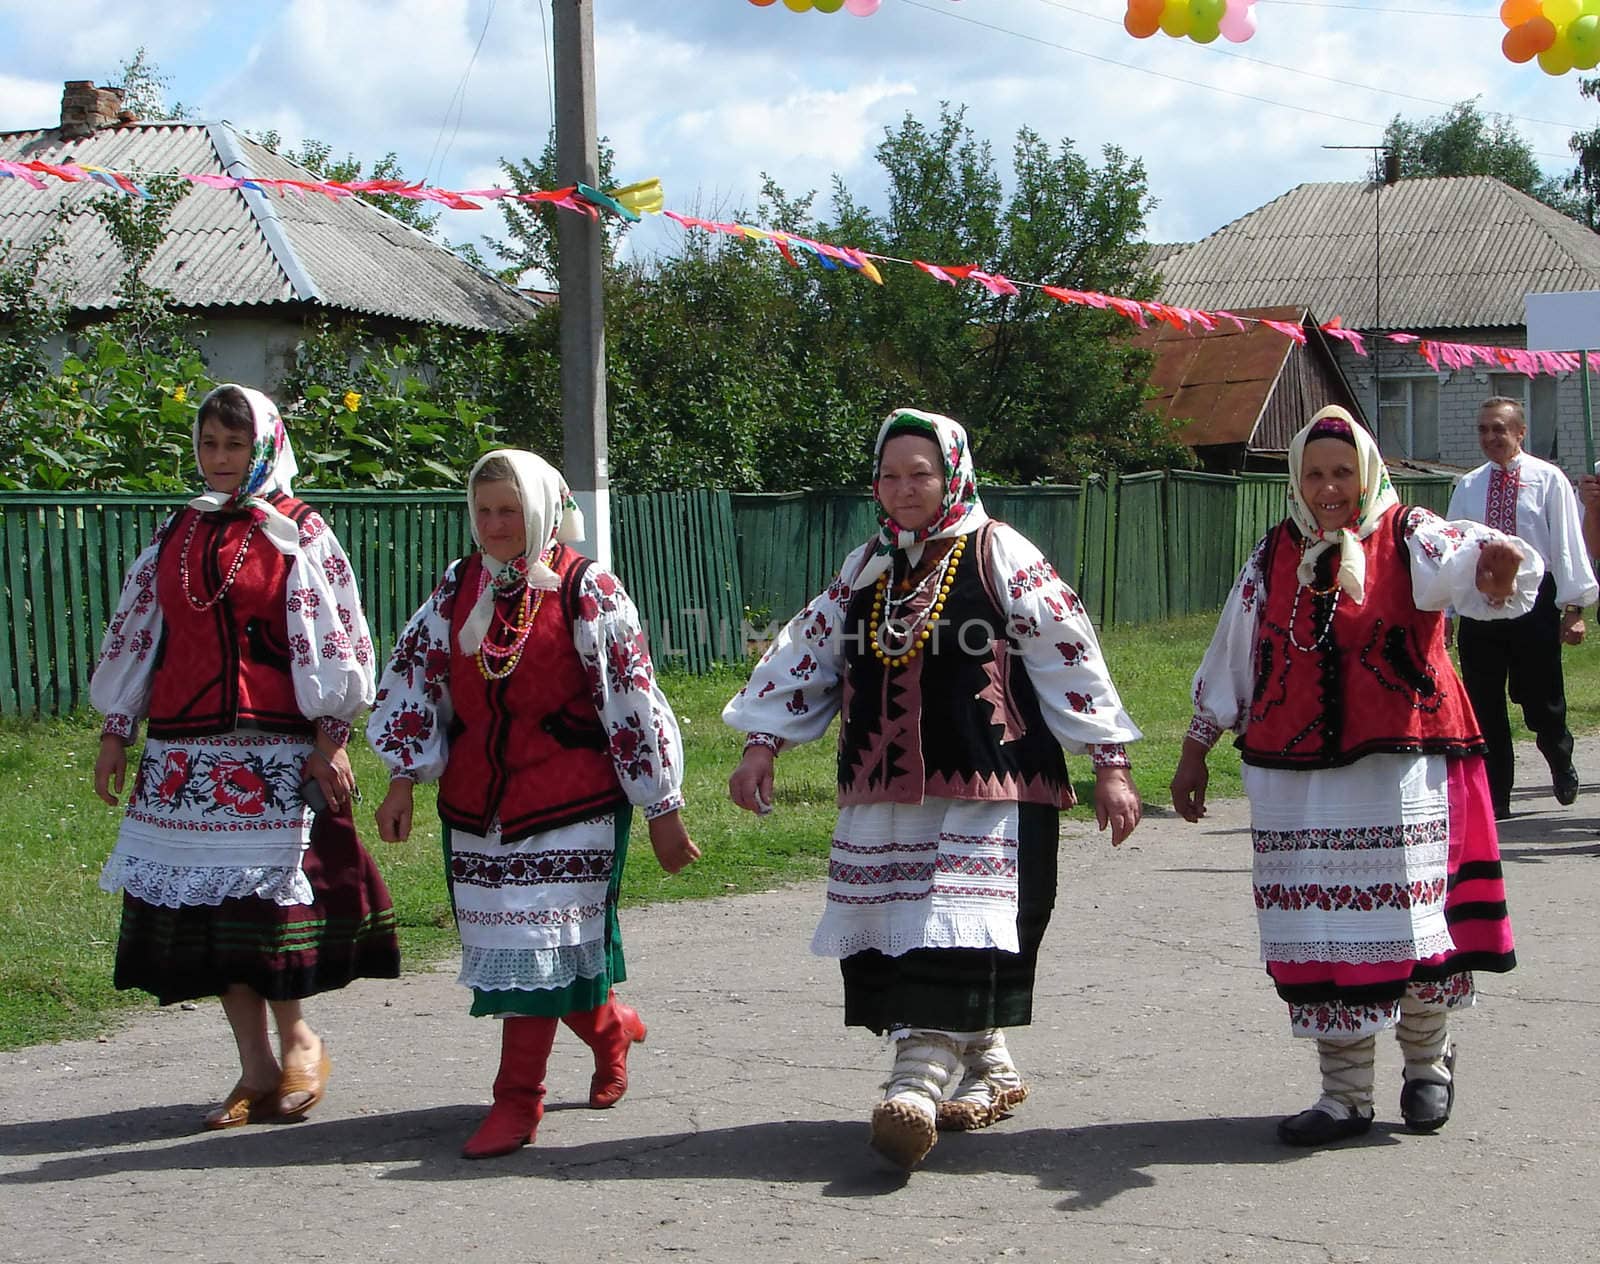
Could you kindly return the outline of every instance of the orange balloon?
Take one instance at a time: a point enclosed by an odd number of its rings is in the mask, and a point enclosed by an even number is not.
[[[1153,36],[1160,27],[1160,10],[1154,13],[1142,11],[1146,6],[1136,9],[1131,2],[1130,7],[1125,17],[1123,24],[1128,33],[1136,39],[1144,39]]]
[[[1540,16],[1523,23],[1507,32],[1502,41],[1502,50],[1508,60],[1519,64],[1528,62],[1555,43],[1556,33],[1554,26],[1548,19]]]
[[[1513,29],[1540,15],[1542,9],[1541,0],[1503,0],[1500,10],[1500,18],[1507,28]]]
[[[1128,0],[1128,11],[1130,15],[1138,15],[1141,19],[1147,16],[1158,25],[1160,16],[1165,7],[1165,0]]]

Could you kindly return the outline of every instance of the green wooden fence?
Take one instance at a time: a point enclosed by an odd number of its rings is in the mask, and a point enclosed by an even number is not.
[[[861,492],[834,489],[778,495],[694,491],[614,498],[614,568],[638,606],[658,662],[700,672],[716,662],[743,662],[748,645],[826,586],[845,556],[876,529],[870,497]],[[1156,472],[1066,486],[985,488],[985,506],[1038,544],[1102,623],[1140,623],[1219,607],[1253,543],[1285,513],[1285,477]],[[183,500],[120,495],[0,493],[0,715],[61,714],[87,704],[89,678],[124,576],[161,521]],[[350,554],[379,653],[385,653],[449,562],[471,548],[463,497],[440,493],[308,492]],[[1401,500],[1444,511],[1450,479],[1397,480]]]

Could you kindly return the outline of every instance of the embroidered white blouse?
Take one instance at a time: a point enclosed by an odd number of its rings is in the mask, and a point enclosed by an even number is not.
[[[637,610],[615,577],[594,566],[582,578],[572,632],[574,646],[587,672],[592,700],[608,735],[611,756],[626,796],[651,819],[683,807],[683,746],[677,719],[658,685]],[[457,589],[462,561],[452,563],[435,591],[405,626],[381,681],[366,735],[391,775],[426,783],[443,775],[449,752],[449,732],[454,714],[449,693],[450,625],[443,608]]]
[[[1416,608],[1427,611],[1455,610],[1472,618],[1488,620],[1514,617],[1531,609],[1544,573],[1544,564],[1535,548],[1522,540],[1524,559],[1516,578],[1514,595],[1500,608],[1491,607],[1475,587],[1477,555],[1483,541],[1506,538],[1503,533],[1473,521],[1448,521],[1422,507],[1409,510],[1405,530],[1410,561],[1409,576]],[[1263,538],[1252,551],[1227,598],[1212,639],[1193,680],[1194,717],[1187,735],[1210,748],[1225,730],[1242,734],[1247,726],[1254,681],[1254,658],[1265,601],[1264,555],[1268,536]],[[1369,577],[1369,582],[1382,582],[1382,577]]]
[[[1453,492],[1447,513],[1449,519],[1479,522],[1524,540],[1538,552],[1555,584],[1555,600],[1558,605],[1592,606],[1600,597],[1600,589],[1582,538],[1582,513],[1572,483],[1558,466],[1523,452],[1504,467],[1489,461],[1462,477]]]
[[[1030,541],[1005,523],[995,523],[989,561],[1003,604],[1002,615],[1020,653],[1050,732],[1068,754],[1091,753],[1098,764],[1126,765],[1122,746],[1143,736],[1124,708],[1083,603]],[[725,706],[722,719],[736,730],[771,735],[790,745],[820,738],[841,706],[846,647],[841,632],[852,593],[847,577],[854,574],[868,545],[851,552],[834,581],[791,619],[758,663],[747,685]]]

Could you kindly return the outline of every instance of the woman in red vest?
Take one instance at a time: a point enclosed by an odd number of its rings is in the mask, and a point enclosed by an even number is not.
[[[1290,1014],[1292,1034],[1317,1039],[1323,1092],[1312,1107],[1280,1122],[1277,1133],[1287,1145],[1316,1146],[1364,1134],[1373,1119],[1375,1033],[1393,1026],[1406,1061],[1399,1111],[1409,1130],[1429,1133],[1444,1125],[1453,1107],[1455,1051],[1447,1031],[1448,1010],[1473,1004],[1473,970],[1506,971],[1515,965],[1494,820],[1483,763],[1484,740],[1445,647],[1443,610],[1452,607],[1480,618],[1509,617],[1531,608],[1543,571],[1537,553],[1511,536],[1400,504],[1373,438],[1337,406],[1323,409],[1294,439],[1289,450],[1289,516],[1259,542],[1234,586],[1194,683],[1195,713],[1171,789],[1177,812],[1192,823],[1205,815],[1206,753],[1225,730],[1236,732],[1252,814],[1253,880],[1263,959]]]
[[[167,521],[132,566],[90,687],[93,704],[106,716],[95,773],[99,797],[115,806],[126,776],[127,749],[142,718],[149,729],[118,840],[99,881],[103,889],[124,892],[114,983],[151,992],[163,1005],[218,994],[238,1046],[242,1076],[222,1104],[203,1118],[207,1128],[229,1128],[263,1118],[302,1116],[321,1099],[331,1067],[328,1052],[302,1014],[301,999],[363,977],[397,977],[400,964],[389,894],[357,836],[351,814],[354,781],[345,747],[352,722],[372,701],[373,649],[349,562],[323,518],[290,494],[296,463],[277,407],[256,390],[225,384],[201,401],[194,427],[195,456],[208,490]],[[269,1010],[279,1036],[276,1050],[269,1037]]]
[[[382,679],[367,735],[393,778],[376,820],[384,840],[404,840],[411,832],[414,782],[438,780],[448,879],[464,953],[460,981],[473,989],[472,1014],[502,1018],[502,1051],[492,1110],[462,1150],[467,1159],[505,1155],[532,1141],[543,1112],[545,1066],[561,1020],[594,1051],[589,1106],[610,1108],[627,1089],[627,1051],[647,1034],[643,1021],[610,990],[626,977],[616,907],[634,804],[644,808],[654,852],[665,870],[674,874],[700,855],[681,822],[683,754],[676,718],[656,683],[638,613],[616,579],[568,546],[583,536],[581,516],[558,472],[533,453],[502,449],[480,459],[468,478],[468,500],[477,552],[450,565],[438,587],[404,629]]]

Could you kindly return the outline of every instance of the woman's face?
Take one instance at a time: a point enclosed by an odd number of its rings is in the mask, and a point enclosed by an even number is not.
[[[201,423],[198,446],[199,464],[206,484],[212,490],[228,496],[238,491],[250,469],[253,450],[252,435],[231,427],[214,418],[209,418]]]
[[[1357,517],[1361,486],[1356,448],[1340,439],[1320,438],[1305,444],[1302,455],[1299,493],[1323,531],[1329,531],[1353,525]]]
[[[523,509],[517,489],[512,482],[504,480],[478,482],[474,494],[476,531],[483,552],[498,562],[508,562],[523,554],[527,549],[526,530]]]
[[[917,531],[931,524],[942,509],[945,484],[945,475],[940,449],[931,438],[902,434],[891,438],[883,447],[879,464],[876,490],[880,505],[902,530]]]

